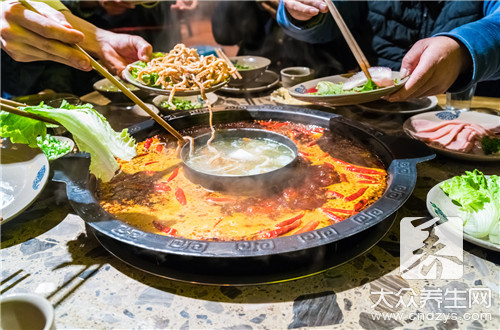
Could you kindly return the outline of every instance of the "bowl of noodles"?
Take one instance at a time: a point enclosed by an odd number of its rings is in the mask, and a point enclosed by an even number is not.
[[[203,95],[216,90],[225,85],[230,79],[232,73],[234,73],[235,69],[231,69],[225,61],[214,56],[215,55],[200,56],[195,48],[188,48],[183,44],[178,44],[168,53],[154,53],[150,62],[137,61],[129,64],[123,74],[125,80],[138,88],[154,94],[163,94],[171,96],[172,99],[175,95],[180,96]]]

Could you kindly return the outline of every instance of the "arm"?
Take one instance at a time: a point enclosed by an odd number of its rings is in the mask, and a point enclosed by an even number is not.
[[[485,17],[480,20],[464,25],[446,33],[441,33],[431,38],[424,39],[417,42],[404,57],[401,71],[406,71],[412,75],[403,88],[396,93],[386,98],[390,101],[398,101],[443,93],[449,90],[465,90],[479,81],[500,78],[500,3],[493,1],[485,1]]]

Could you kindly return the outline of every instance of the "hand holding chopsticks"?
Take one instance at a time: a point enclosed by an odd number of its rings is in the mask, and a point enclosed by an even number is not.
[[[361,69],[364,73],[368,80],[372,80],[368,69],[370,66],[364,54],[360,48],[336,7],[332,1],[333,0],[325,0],[329,10],[340,30],[349,47],[353,53]]]
[[[94,59],[84,50],[83,50],[78,44],[70,45],[77,50],[87,58],[90,62],[92,67],[110,81],[124,93],[128,97],[136,104],[147,113],[156,121],[170,133],[181,142],[185,141],[182,135],[178,132],[164,120],[150,109],[149,107],[132,92],[121,82],[117,79],[105,68],[99,63]],[[34,7],[25,0],[19,0],[26,8],[30,10],[40,14]]]

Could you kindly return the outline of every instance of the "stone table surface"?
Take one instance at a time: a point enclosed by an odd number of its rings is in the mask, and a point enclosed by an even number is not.
[[[50,181],[34,204],[21,215],[1,226],[1,295],[26,292],[36,293],[48,298],[55,308],[57,329],[85,328],[90,329],[150,329],[154,328],[195,329],[278,329],[291,328],[368,329],[496,329],[500,328],[499,297],[499,253],[464,242],[463,277],[457,280],[406,280],[401,277],[399,266],[399,222],[404,217],[429,217],[425,207],[426,194],[432,186],[455,175],[477,168],[487,174],[500,174],[500,164],[467,162],[439,156],[433,160],[417,165],[418,178],[414,192],[398,212],[395,223],[377,245],[349,262],[316,275],[296,280],[273,284],[242,286],[216,286],[184,283],[155,276],[132,267],[113,256],[101,246],[83,220],[75,214],[67,200],[64,185]],[[393,135],[404,135],[400,126],[409,115],[366,112],[356,107],[326,109],[362,122]],[[115,129],[145,120],[144,115],[116,106],[103,105],[98,107],[111,121]],[[269,95],[220,95],[218,102],[224,104],[270,104]],[[486,99],[491,109],[500,110],[496,99]],[[84,100],[92,99],[96,95],[87,95]]]

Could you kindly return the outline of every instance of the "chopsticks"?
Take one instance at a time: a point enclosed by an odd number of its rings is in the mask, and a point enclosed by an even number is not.
[[[16,107],[21,106],[27,106],[24,104],[20,103],[2,98],[0,98],[0,109],[5,111],[11,113],[29,118],[52,124],[60,125],[58,122],[48,118],[44,118],[44,117],[21,110]]]
[[[240,73],[239,73],[234,65],[221,48],[216,48],[215,51],[218,57],[222,59],[227,63],[230,68],[234,68],[236,71],[232,74],[231,75],[233,79],[242,79],[242,77]]]
[[[185,142],[184,137],[170,125],[162,118],[155,113],[141,100],[132,92],[121,82],[117,79],[105,68],[93,58],[84,50],[79,46],[79,45],[75,44],[71,46],[79,51],[88,58],[93,68],[114,84],[117,87],[128,97],[170,133],[181,142]],[[19,0],[21,4],[30,10],[40,14],[38,11],[25,0]]]
[[[368,80],[372,80],[371,76],[368,70],[370,66],[364,54],[360,48],[346,24],[341,15],[332,1],[333,0],[324,0],[328,7],[330,12],[339,28],[342,34],[348,45],[355,57],[357,62],[361,69],[364,73]]]

